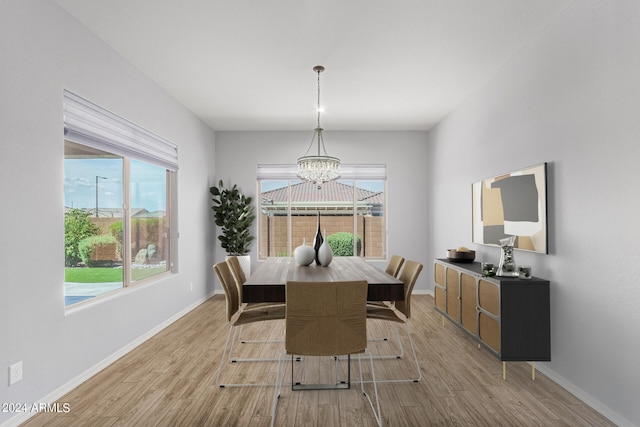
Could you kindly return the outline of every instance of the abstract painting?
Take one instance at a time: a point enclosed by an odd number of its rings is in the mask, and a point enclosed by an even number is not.
[[[500,239],[511,236],[518,236],[514,247],[518,249],[548,254],[547,229],[546,170],[547,163],[541,164],[482,180],[472,184],[472,242],[480,244],[500,246]]]

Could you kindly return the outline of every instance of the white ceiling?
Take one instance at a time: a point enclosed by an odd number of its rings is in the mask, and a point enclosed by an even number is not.
[[[62,7],[215,130],[311,130],[316,126],[317,76],[312,69],[317,64],[327,68],[321,75],[321,104],[327,108],[320,120],[325,130],[428,130],[486,82],[522,48],[536,39],[573,0],[168,0],[54,0]]]

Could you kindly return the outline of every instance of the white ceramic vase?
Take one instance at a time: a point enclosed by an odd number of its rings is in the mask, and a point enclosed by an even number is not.
[[[323,243],[320,247],[318,251],[318,258],[320,265],[324,267],[328,266],[331,262],[333,257],[333,253],[331,248],[327,242],[326,235],[326,228],[324,231],[325,239]]]
[[[308,266],[314,261],[315,257],[315,250],[310,246],[306,244],[306,238],[303,239],[303,244],[295,248],[293,255],[295,261],[297,265],[304,266]]]

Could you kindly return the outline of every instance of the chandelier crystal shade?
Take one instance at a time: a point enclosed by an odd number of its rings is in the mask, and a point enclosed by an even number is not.
[[[317,73],[318,100],[317,109],[318,119],[318,124],[314,131],[311,143],[304,156],[300,157],[297,162],[298,166],[297,176],[303,179],[314,183],[319,184],[337,179],[341,177],[340,167],[341,163],[339,159],[335,157],[328,156],[326,150],[322,134],[323,130],[320,125],[320,73],[324,71],[324,67],[317,66],[312,69]],[[317,145],[317,154],[313,155],[308,155],[313,146],[315,141]]]

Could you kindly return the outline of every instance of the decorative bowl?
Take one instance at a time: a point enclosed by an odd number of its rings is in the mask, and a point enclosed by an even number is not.
[[[446,256],[448,260],[452,262],[463,263],[472,263],[475,259],[475,251],[473,250],[464,251],[460,251],[456,249],[448,249]]]

